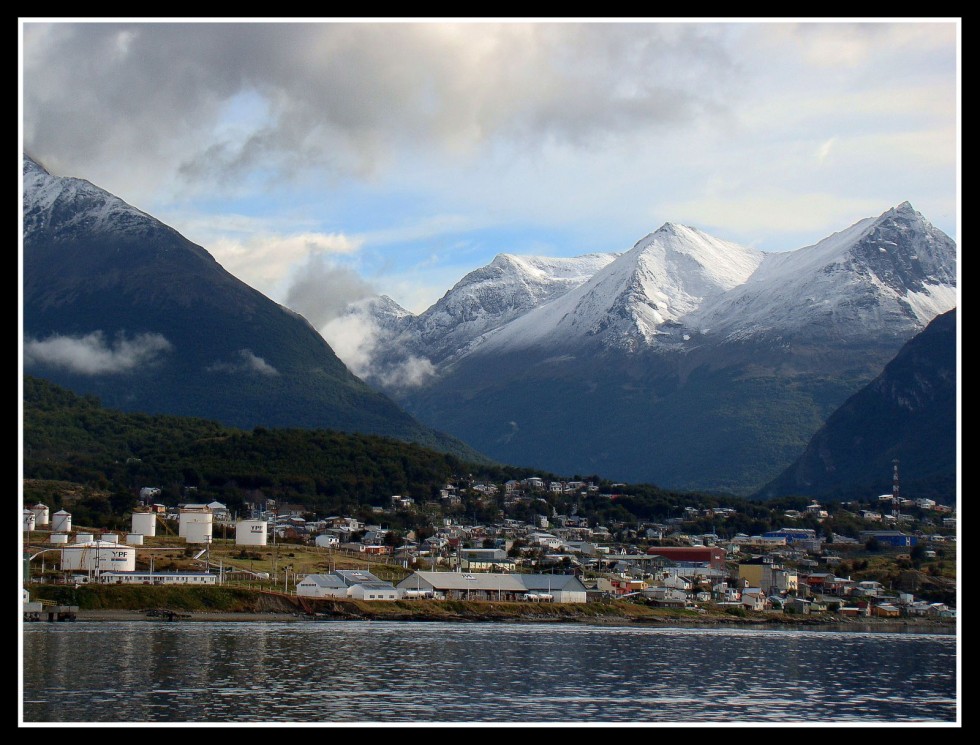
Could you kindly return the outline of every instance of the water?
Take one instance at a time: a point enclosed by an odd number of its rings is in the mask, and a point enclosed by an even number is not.
[[[23,722],[292,723],[639,723],[908,722],[953,723],[957,722],[956,636],[940,634],[739,629],[648,629],[537,624],[521,625],[393,622],[147,622],[25,623],[23,635]]]

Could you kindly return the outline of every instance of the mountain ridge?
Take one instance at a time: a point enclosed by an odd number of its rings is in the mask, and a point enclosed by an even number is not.
[[[155,218],[82,179],[52,176],[30,156],[24,155],[23,338],[25,371],[76,391],[97,395],[106,405],[124,410],[205,417],[236,427],[299,426],[391,436],[456,452],[478,459],[486,458],[457,439],[418,422],[387,396],[355,377],[304,317],[276,303],[231,275],[207,252]]]
[[[560,295],[532,307],[516,309],[513,318],[467,340],[466,345],[431,356],[423,342],[410,347],[414,360],[435,360],[428,374],[401,386],[382,387],[419,419],[438,424],[507,463],[535,463],[557,472],[600,471],[620,480],[653,482],[669,488],[734,490],[745,495],[768,483],[797,457],[827,416],[874,376],[929,319],[957,305],[956,245],[905,201],[875,217],[866,218],[812,245],[779,254],[766,254],[714,238],[694,228],[667,223]],[[443,309],[466,306],[466,283],[459,283],[439,302]],[[402,321],[408,329],[415,321],[408,315]]]

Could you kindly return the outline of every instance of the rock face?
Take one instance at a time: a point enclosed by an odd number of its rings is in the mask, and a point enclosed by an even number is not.
[[[956,307],[956,244],[905,202],[875,218],[868,218],[809,247],[769,255],[720,240],[695,229],[669,223],[642,239],[629,252],[588,256],[560,278],[556,259],[498,256],[493,263],[468,275],[432,308],[418,317],[402,312],[379,346],[379,360],[411,359],[431,364],[427,375],[411,380],[371,379],[423,421],[445,429],[501,461],[564,473],[597,473],[617,480],[653,482],[669,488],[723,490],[749,494],[771,481],[797,457],[828,415],[876,375],[904,344],[937,315]]]
[[[893,460],[898,460],[905,482],[912,487],[902,492],[909,497],[926,497],[949,503],[950,494],[955,495],[956,469],[957,362],[956,310],[937,316],[924,330],[908,342],[877,378],[850,398],[828,418],[796,462],[763,490],[761,496],[790,493],[818,497],[872,495],[891,492]]]
[[[204,250],[159,221],[82,179],[54,177],[26,155],[23,164],[24,194],[24,369],[77,392],[96,394],[108,408],[202,417],[239,427],[269,426],[321,428],[391,436],[458,452],[474,453],[461,443],[418,423],[394,402],[353,375],[303,317],[275,303],[229,274]]]

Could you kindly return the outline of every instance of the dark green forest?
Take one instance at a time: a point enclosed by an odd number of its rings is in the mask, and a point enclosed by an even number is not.
[[[669,491],[650,484],[613,484],[598,475],[554,474],[516,467],[466,462],[452,455],[399,440],[324,430],[256,428],[247,432],[204,419],[122,412],[104,408],[93,395],[78,395],[41,378],[23,378],[23,473],[25,502],[42,501],[54,510],[68,506],[76,523],[102,527],[119,520],[136,505],[141,487],[154,486],[162,491],[154,500],[172,507],[178,503],[219,501],[240,514],[250,505],[272,499],[320,516],[335,514],[377,518],[371,508],[391,506],[391,495],[412,496],[419,509],[386,512],[384,520],[391,527],[424,529],[441,516],[455,516],[476,522],[495,522],[505,517],[533,523],[539,515],[580,515],[594,524],[617,526],[621,532],[642,522],[662,522],[683,517],[685,531],[729,537],[737,533],[758,534],[782,525],[785,510],[803,510],[810,500],[801,496],[758,501],[732,495]],[[573,494],[533,493],[519,502],[505,502],[502,484],[534,475],[546,480],[582,480],[597,484],[599,493]],[[821,524],[807,515],[794,521],[794,526],[853,535],[867,526],[843,509]],[[462,502],[450,507],[440,500],[440,491],[448,482],[457,485]],[[480,482],[497,484],[502,491],[489,497],[470,488]],[[734,508],[735,514],[714,517],[709,510],[720,507]]]

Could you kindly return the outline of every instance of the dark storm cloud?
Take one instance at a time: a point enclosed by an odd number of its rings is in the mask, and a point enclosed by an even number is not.
[[[59,23],[25,25],[24,68],[25,145],[55,167],[116,157],[140,168],[169,153],[181,153],[180,172],[193,178],[236,179],[256,166],[269,175],[317,163],[345,173],[370,173],[399,146],[469,148],[505,137],[538,146],[544,139],[580,143],[638,129],[682,125],[720,110],[730,67],[719,28],[679,24],[485,23]],[[261,117],[250,119],[233,108],[248,101],[262,105]]]

